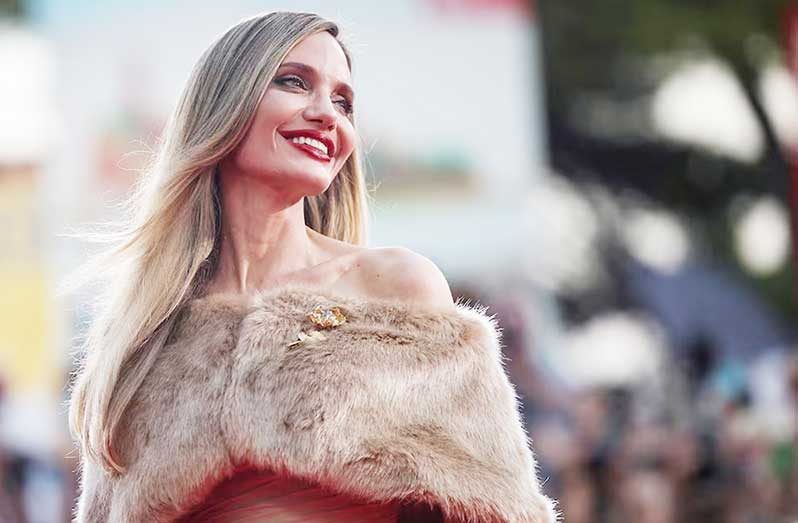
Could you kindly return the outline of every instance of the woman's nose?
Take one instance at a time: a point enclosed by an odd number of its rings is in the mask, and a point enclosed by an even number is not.
[[[318,123],[325,129],[331,129],[335,127],[337,115],[334,105],[328,96],[320,95],[314,97],[312,103],[304,110],[304,116],[306,120]]]

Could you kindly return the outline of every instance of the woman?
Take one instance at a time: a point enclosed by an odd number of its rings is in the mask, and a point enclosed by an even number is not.
[[[166,130],[162,147],[136,198],[136,214],[120,245],[105,261],[111,268],[107,294],[87,338],[87,356],[78,375],[70,406],[71,424],[82,450],[82,487],[77,514],[78,522],[207,521],[519,521],[540,523],[555,521],[551,501],[541,494],[532,455],[517,415],[514,393],[502,369],[497,326],[484,310],[454,303],[442,273],[428,260],[403,248],[363,248],[365,193],[357,152],[349,58],[334,24],[311,14],[273,13],[240,22],[213,43],[198,61]]]

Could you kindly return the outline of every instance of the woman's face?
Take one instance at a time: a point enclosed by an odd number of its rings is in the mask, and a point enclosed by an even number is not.
[[[308,195],[320,194],[327,188],[353,151],[355,138],[352,116],[353,93],[351,87],[351,77],[345,54],[334,37],[325,31],[307,37],[294,47],[280,66],[262,98],[252,125],[242,142],[230,157],[239,173],[268,178],[269,183],[287,188],[286,183]]]

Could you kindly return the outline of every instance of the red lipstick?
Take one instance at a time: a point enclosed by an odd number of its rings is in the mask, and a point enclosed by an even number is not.
[[[297,130],[278,131],[281,135],[294,146],[316,159],[323,161],[331,161],[335,153],[335,145],[332,139],[331,139],[319,131],[311,129]],[[324,144],[327,148],[327,153],[326,155],[320,150],[308,144],[301,144],[293,142],[292,139],[300,137],[311,138]]]

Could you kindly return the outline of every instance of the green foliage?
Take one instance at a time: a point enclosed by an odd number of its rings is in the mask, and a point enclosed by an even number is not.
[[[605,0],[598,2],[591,0],[541,0],[537,3],[541,18],[549,93],[554,96],[553,104],[558,105],[562,98],[582,90],[640,90],[649,86],[645,77],[631,78],[623,74],[627,69],[626,61],[689,50],[704,48],[725,59],[739,74],[754,75],[755,66],[751,62],[763,57],[752,50],[756,43],[753,37],[762,36],[761,41],[770,42],[770,49],[777,49],[780,38],[780,19],[788,0],[758,0],[752,1],[722,0]]]
[[[21,17],[25,14],[24,4],[24,0],[0,0],[0,17]]]
[[[686,216],[703,232],[703,247],[710,257],[738,270],[739,274],[787,319],[798,315],[798,296],[791,281],[796,276],[791,263],[774,275],[764,278],[746,275],[735,256],[728,209],[737,194],[774,194],[786,203],[789,186],[788,166],[760,100],[756,85],[759,67],[769,60],[780,59],[781,25],[785,10],[793,0],[539,0],[535,4],[539,14],[542,38],[548,115],[553,129],[568,129],[570,134],[552,140],[554,166],[568,176],[569,165],[579,165],[601,173],[601,177],[617,184],[633,181],[621,168],[634,156],[636,169],[652,197],[669,208]],[[652,140],[650,136],[625,137],[640,146],[614,150],[615,144],[594,138],[589,150],[572,137],[590,135],[586,125],[573,115],[575,101],[595,98],[614,101],[619,107],[628,101],[633,103],[652,93],[664,75],[684,58],[686,54],[711,54],[723,60],[734,72],[765,135],[766,151],[758,165],[745,166],[698,149],[685,149],[684,156],[668,154],[669,146]],[[650,167],[639,161],[640,155],[647,155]],[[608,156],[614,158],[611,165],[599,163]]]

